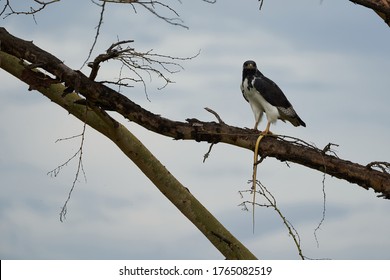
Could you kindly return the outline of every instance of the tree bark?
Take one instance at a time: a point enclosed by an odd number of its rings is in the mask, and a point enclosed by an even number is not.
[[[81,72],[72,70],[56,57],[37,47],[31,42],[20,39],[9,34],[4,28],[0,28],[0,41],[1,51],[7,53],[31,64],[18,78],[23,80],[23,76],[32,68],[42,68],[57,78],[53,79],[46,76],[40,79],[24,80],[24,82],[30,85],[30,90],[39,87],[47,87],[52,84],[63,83],[85,97],[88,102],[106,110],[116,111],[124,117],[154,132],[176,139],[202,141],[213,143],[222,142],[254,151],[256,139],[259,135],[252,130],[235,127],[222,123],[200,121],[196,119],[189,119],[185,122],[169,120],[144,109],[116,91],[100,83],[92,81]],[[348,161],[326,153],[326,150],[321,150],[299,141],[288,141],[279,137],[266,137],[260,142],[259,153],[260,157],[274,157],[282,161],[290,161],[325,173],[338,178],[343,179],[367,189],[371,188],[382,197],[390,200],[390,174],[385,170],[381,171],[374,169],[369,165],[362,165]]]

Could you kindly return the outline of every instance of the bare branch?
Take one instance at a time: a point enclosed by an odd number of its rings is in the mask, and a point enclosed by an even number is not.
[[[336,152],[332,149],[332,146],[338,147],[340,145],[332,143],[329,143],[323,148],[322,153],[325,154],[329,152],[329,153],[334,155],[334,156],[338,157]]]
[[[81,132],[81,138],[80,147],[77,153],[75,153],[79,155],[78,159],[78,163],[76,173],[70,190],[68,194],[68,196],[60,212],[60,221],[63,222],[65,218],[66,220],[67,209],[67,205],[70,200],[77,181],[80,175],[80,171],[84,175],[84,179],[86,182],[86,175],[84,169],[82,159],[83,153],[84,139],[85,141],[86,122],[84,122],[82,134]],[[85,107],[87,112],[88,108],[86,107]]]
[[[37,5],[37,7],[30,6],[29,11],[18,10],[14,9],[11,5],[11,1],[10,0],[6,0],[3,9],[0,13],[0,16],[4,15],[4,19],[5,18],[11,15],[32,15],[35,22],[35,18],[34,15],[39,12],[46,8],[47,6],[56,2],[59,2],[60,0],[43,1],[37,0],[33,0]]]
[[[86,122],[83,123],[83,129],[81,134],[59,139],[56,140],[56,143],[62,141],[69,140],[81,137],[80,147],[73,156],[69,158],[66,162],[58,166],[54,169],[48,172],[47,175],[56,177],[64,167],[68,165],[72,160],[78,156],[78,163],[74,179],[71,186],[68,196],[64,204],[61,209],[60,214],[60,221],[62,222],[66,219],[67,209],[67,205],[71,198],[74,189],[79,179],[81,173],[83,174],[85,182],[87,180],[82,160],[84,143],[85,140]],[[85,119],[87,113],[88,107],[85,107]]]
[[[203,161],[204,164],[207,158],[208,158],[215,143],[211,143],[208,151],[204,156]]]
[[[262,207],[271,208],[275,210],[285,226],[293,240],[296,247],[299,255],[301,259],[305,259],[305,258],[302,252],[301,245],[300,237],[297,231],[290,221],[285,217],[280,209],[277,205],[276,199],[273,195],[259,180],[255,182],[258,188],[256,191],[261,197],[265,199],[265,203],[260,203],[252,201],[245,201],[238,205],[242,206],[244,210],[248,210],[247,203],[253,206],[258,206]],[[239,192],[242,198],[244,193],[249,192],[251,195],[253,192],[253,186],[254,184],[251,179],[248,183],[252,186],[250,190],[245,190]]]
[[[390,163],[388,162],[379,161],[375,161],[366,165],[366,167],[372,169],[374,167],[375,167],[382,171],[383,173],[390,174]]]
[[[119,41],[111,45],[104,54],[97,56],[93,62],[88,63],[88,65],[92,70],[89,77],[93,81],[96,77],[101,63],[111,60],[118,61],[122,64],[119,77],[116,82],[109,82],[109,83],[127,87],[131,86],[121,82],[125,80],[142,83],[144,88],[145,94],[148,99],[147,88],[145,80],[145,74],[151,81],[153,76],[153,75],[163,80],[164,84],[158,88],[159,90],[165,88],[168,84],[173,82],[167,75],[166,73],[173,74],[178,72],[184,68],[176,61],[181,61],[190,60],[198,56],[200,52],[190,57],[179,57],[154,53],[152,49],[145,52],[140,52],[129,46],[129,44],[135,42],[132,40],[122,40],[124,41]],[[128,70],[128,74],[123,72],[124,69]],[[125,79],[121,77],[126,76]]]
[[[260,3],[259,10],[261,10],[264,2],[264,0],[259,0]]]
[[[128,40],[124,41],[121,41],[113,44],[107,49],[106,53],[98,55],[94,60],[93,62],[88,62],[88,66],[92,69],[90,74],[89,77],[92,81],[95,80],[96,77],[100,68],[100,63],[104,62],[117,57],[128,50],[132,50],[134,49],[128,47],[123,51],[120,46],[122,44],[126,44],[134,42],[133,40]],[[115,48],[118,47],[118,49]]]
[[[157,0],[144,1],[134,0],[99,0],[104,2],[118,4],[130,4],[132,7],[135,13],[137,13],[136,5],[139,5],[148,11],[155,16],[169,24],[182,27],[188,29],[188,26],[185,25],[178,12],[169,5]],[[216,0],[201,0],[204,2],[212,4],[216,3]],[[166,16],[162,13],[167,13],[173,16]],[[176,1],[181,4],[180,0]]]
[[[326,174],[324,171],[323,176],[322,184],[323,202],[322,216],[317,226],[314,230],[314,234],[315,240],[317,244],[317,247],[319,247],[319,242],[317,234],[318,230],[320,230],[321,227],[325,220],[326,212],[326,199],[325,184]]]
[[[100,32],[101,27],[103,23],[103,18],[105,10],[105,6],[106,2],[104,2],[101,4],[100,4],[93,2],[94,3],[99,6],[101,7],[101,11],[98,24],[96,27],[96,33],[94,39],[94,40],[90,49],[87,57],[80,68],[81,69],[83,68],[90,58],[91,56],[98,39]]]
[[[224,122],[218,114],[219,113],[217,113],[213,110],[207,107],[204,108],[204,109],[214,115],[217,119],[220,124],[224,124]]]
[[[149,1],[127,0],[100,0],[100,1],[118,4],[130,4],[135,12],[136,13],[137,12],[135,4],[136,5],[137,4],[141,6],[157,17],[172,25],[174,25],[182,27],[188,29],[188,27],[183,24],[183,21],[175,10],[168,5],[163,3],[162,2],[153,0]],[[163,16],[160,11],[157,10],[159,9],[163,9],[163,11],[167,11],[169,13],[173,14],[173,17]]]

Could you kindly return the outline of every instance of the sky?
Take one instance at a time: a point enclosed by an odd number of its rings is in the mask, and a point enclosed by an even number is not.
[[[133,39],[134,49],[187,58],[201,52],[195,59],[180,62],[184,69],[178,73],[166,75],[175,82],[162,89],[163,81],[157,77],[146,78],[147,97],[141,83],[121,92],[146,109],[169,119],[183,121],[188,117],[215,122],[215,117],[203,109],[209,107],[216,111],[227,124],[240,127],[254,127],[252,111],[240,92],[242,64],[248,59],[255,60],[260,70],[280,86],[300,116],[308,126],[304,128],[281,122],[270,127],[273,132],[300,138],[321,148],[331,142],[340,146],[333,147],[339,157],[365,165],[373,161],[390,161],[390,131],[388,126],[390,41],[388,26],[372,11],[347,1],[265,1],[261,11],[257,1],[219,1],[215,4],[188,1],[167,1],[178,13],[188,29],[168,24],[140,7],[114,4],[107,5],[101,32],[92,56],[97,56],[118,40]],[[55,178],[47,173],[68,160],[79,148],[80,138],[57,142],[55,140],[81,134],[84,125],[64,110],[4,71],[0,71],[1,88],[0,95],[0,259],[220,259],[224,258],[200,232],[179,212],[117,147],[91,128],[86,131],[83,159],[86,180],[81,176],[71,197],[66,220],[60,223],[59,212],[69,193],[77,167],[75,159],[66,165]],[[258,178],[276,197],[279,208],[299,233],[303,254],[310,259],[390,259],[390,201],[376,197],[374,192],[293,163],[287,164],[268,157],[258,168]],[[256,228],[252,233],[252,212],[243,210],[239,204],[251,197],[241,197],[239,192],[250,188],[247,182],[251,177],[253,155],[250,151],[220,143],[214,146],[208,159],[203,164],[203,157],[210,145],[191,141],[176,141],[156,134],[113,114],[116,119],[128,127],[222,224],[260,259],[299,259],[296,247],[276,212],[268,208],[256,208]],[[62,1],[49,6],[35,16],[11,16],[1,19],[1,24],[13,35],[28,40],[64,61],[70,68],[79,69],[87,57],[93,41],[100,12],[99,8],[90,1]],[[114,63],[104,63],[97,79],[105,80],[118,78],[120,66]],[[321,220],[323,208],[323,179],[326,196],[326,216],[315,239],[314,231]],[[167,10],[160,10],[164,15],[173,16]],[[263,119],[260,129],[267,125]]]

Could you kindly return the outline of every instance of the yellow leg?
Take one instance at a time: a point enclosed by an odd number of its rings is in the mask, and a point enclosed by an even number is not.
[[[267,124],[266,128],[261,134],[265,135],[267,134],[271,134],[273,133],[269,131],[271,123],[268,121]]]

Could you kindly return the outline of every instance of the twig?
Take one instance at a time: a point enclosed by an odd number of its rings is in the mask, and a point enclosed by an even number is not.
[[[390,164],[389,162],[379,161],[375,161],[366,165],[366,167],[372,169],[373,167],[377,167],[378,168],[384,173],[390,174]]]
[[[204,109],[214,115],[217,119],[220,124],[224,124],[224,122],[220,117],[215,111],[207,107],[204,108]]]
[[[60,211],[60,221],[62,222],[65,220],[67,212],[67,205],[71,198],[71,196],[81,173],[83,174],[85,182],[87,180],[82,160],[83,154],[83,150],[85,138],[86,127],[87,123],[86,124],[86,120],[83,125],[83,129],[81,134],[69,137],[58,139],[57,138],[56,143],[62,141],[68,140],[76,138],[81,137],[80,147],[77,152],[64,163],[60,165],[51,171],[50,170],[47,174],[55,177],[59,174],[63,167],[67,165],[71,161],[78,156],[78,163],[76,173],[66,200]],[[87,113],[88,107],[85,107],[85,114]],[[87,118],[86,114],[85,119]]]
[[[220,117],[215,111],[207,107],[204,108],[204,109],[214,115],[217,119],[220,124],[224,124],[223,120]],[[203,163],[204,163],[209,156],[211,152],[213,145],[217,143],[211,143],[211,144],[208,151],[204,156]]]
[[[74,139],[82,136],[82,134],[78,134],[78,135],[71,136],[69,137],[61,138],[56,140],[55,143],[68,140]]]
[[[109,82],[109,83],[127,87],[134,87],[131,85],[120,82],[126,80],[142,83],[146,97],[150,102],[148,95],[144,74],[148,75],[151,81],[153,74],[164,81],[163,86],[159,87],[159,90],[167,86],[168,84],[174,82],[169,78],[168,78],[166,73],[171,74],[177,73],[184,68],[176,61],[183,61],[192,59],[198,56],[200,52],[190,57],[178,57],[153,53],[153,49],[142,53],[127,45],[134,42],[134,40],[122,40],[113,44],[107,49],[105,53],[98,55],[93,62],[88,63],[88,66],[91,67],[90,79],[93,80],[96,78],[101,63],[114,60],[119,61],[122,65],[120,69],[120,78],[115,82]],[[124,69],[130,71],[130,74],[124,73]],[[121,78],[126,75],[126,78]]]
[[[261,10],[263,5],[264,0],[259,0],[260,3],[259,10]]]
[[[111,45],[107,50],[106,53],[98,55],[94,60],[93,62],[88,63],[88,65],[91,69],[91,74],[90,72],[89,78],[94,81],[98,73],[98,71],[100,67],[100,63],[113,59],[121,55],[121,53],[122,53],[128,50],[122,50],[120,46],[120,45],[134,42],[134,40],[123,40],[125,41],[120,41]],[[134,50],[134,49],[127,47],[130,50]]]
[[[335,151],[331,148],[332,146],[339,147],[339,145],[337,144],[332,143],[328,143],[322,150],[322,153],[325,154],[328,152],[329,152],[338,158],[338,157]]]
[[[78,164],[76,173],[70,190],[68,194],[68,196],[64,204],[61,209],[60,214],[60,221],[62,222],[66,219],[67,209],[67,205],[71,198],[71,196],[75,187],[76,183],[78,180],[80,174],[80,170],[82,172],[84,176],[84,180],[86,181],[86,177],[82,161],[83,151],[84,142],[85,138],[86,122],[84,122],[82,134],[81,132],[81,140],[80,147],[77,153],[79,154],[78,160]],[[86,106],[86,111],[88,110]]]
[[[322,186],[323,199],[323,203],[322,216],[320,221],[314,231],[314,235],[317,246],[318,249],[319,247],[319,242],[317,234],[317,232],[321,227],[325,220],[326,212],[326,199],[325,184],[326,174],[324,171],[323,175]]]
[[[259,180],[254,183],[259,187],[257,193],[263,197],[267,201],[264,203],[260,203],[256,202],[254,205],[269,208],[273,208],[277,213],[282,220],[284,225],[288,230],[289,234],[293,239],[295,245],[298,251],[299,256],[303,259],[305,259],[301,247],[301,243],[299,234],[295,228],[283,214],[277,205],[275,197],[272,194]],[[248,210],[246,204],[251,204],[253,205],[253,201],[245,201],[238,205],[243,206],[243,210]],[[253,191],[252,186],[251,190],[243,191],[239,192],[242,198],[244,192],[249,192],[252,194]],[[253,186],[253,181],[248,182]]]
[[[209,156],[211,152],[212,148],[215,143],[211,143],[211,144],[207,153],[204,155],[203,162],[204,163]]]
[[[41,6],[37,8],[32,8],[34,7],[30,6],[30,11],[17,11],[13,9],[10,3],[10,0],[6,0],[5,4],[2,11],[0,12],[0,16],[1,15],[5,14],[4,19],[5,18],[11,15],[32,15],[33,18],[35,23],[36,23],[35,16],[35,14],[41,11],[47,7],[45,6],[47,6],[56,2],[58,2],[61,0],[55,0],[49,1],[47,2],[38,0],[34,0],[34,2]],[[7,10],[7,9],[11,12],[5,13]]]
[[[322,156],[328,154],[326,153],[330,153],[332,154],[336,157],[338,158],[338,156],[334,150],[330,147],[334,146],[338,147],[340,145],[332,143],[329,143],[322,149],[317,148],[315,145],[307,143],[301,139],[289,136],[283,135],[278,135],[278,139],[286,141],[286,139],[288,139],[293,140],[287,142],[300,146],[311,148],[319,152]],[[326,171],[326,165],[324,160],[323,171],[322,187],[323,199],[323,203],[322,216],[317,226],[314,230],[314,234],[315,240],[317,244],[317,247],[319,247],[318,235],[317,234],[318,231],[321,227],[325,220],[326,216],[326,200],[325,181],[327,172]]]
[[[100,32],[101,27],[103,23],[103,19],[105,8],[105,6],[106,2],[104,1],[101,5],[97,3],[93,2],[94,3],[99,6],[101,7],[101,11],[98,24],[96,27],[96,33],[94,39],[94,40],[90,49],[87,57],[80,68],[80,70],[83,68],[90,58],[97,42]],[[94,80],[94,79],[96,76],[91,79]],[[96,74],[97,76],[97,72],[96,70]],[[92,73],[91,74],[92,76]]]
[[[129,0],[102,0],[100,1],[118,4],[130,4],[133,8],[133,9],[137,14],[137,10],[135,5],[137,4],[141,6],[157,17],[168,23],[172,25],[179,26],[188,29],[188,27],[187,26],[183,24],[183,20],[181,19],[179,14],[171,7],[170,6],[159,1],[153,0],[149,1]],[[170,17],[164,16],[157,11],[157,7],[162,8],[166,10],[174,15],[174,17]]]

